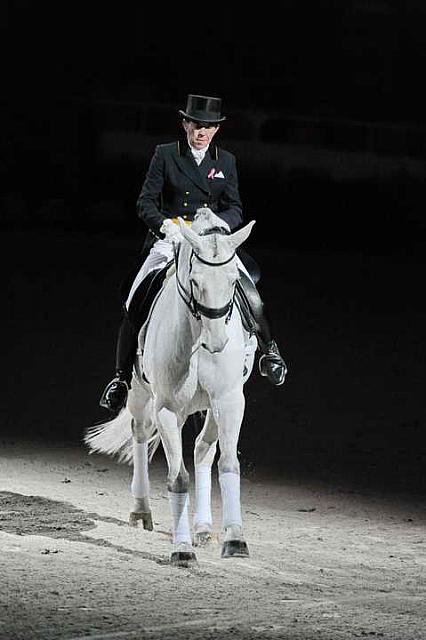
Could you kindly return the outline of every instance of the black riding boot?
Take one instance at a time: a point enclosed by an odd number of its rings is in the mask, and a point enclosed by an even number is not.
[[[134,361],[137,347],[137,332],[130,320],[127,311],[124,310],[123,319],[119,329],[116,351],[116,375],[112,381],[108,384],[103,393],[99,404],[103,407],[113,412],[118,412],[125,406],[129,390],[131,385],[132,371]]]
[[[108,384],[103,393],[100,402],[101,406],[113,412],[118,412],[125,406],[131,383],[133,367],[137,348],[139,331],[147,318],[152,304],[163,283],[169,264],[163,268],[152,271],[144,278],[134,293],[128,311],[124,307],[124,315],[119,331],[116,350],[116,377]]]
[[[237,284],[236,294],[237,304],[244,318],[245,323],[249,328],[249,330],[256,334],[258,341],[259,348],[262,354],[259,360],[259,368],[261,375],[267,377],[271,383],[278,386],[284,383],[287,370],[287,366],[280,353],[277,345],[271,334],[270,326],[267,320],[262,300],[256,287],[250,279],[244,272],[240,271],[241,277]]]

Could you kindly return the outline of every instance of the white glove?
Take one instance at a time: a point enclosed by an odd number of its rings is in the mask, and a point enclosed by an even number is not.
[[[179,225],[175,223],[170,219],[165,219],[161,227],[160,226],[160,231],[165,234],[165,240],[169,242],[180,242],[183,238],[180,229]]]

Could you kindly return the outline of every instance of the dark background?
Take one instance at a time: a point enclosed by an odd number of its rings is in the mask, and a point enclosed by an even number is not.
[[[426,140],[425,44],[426,10],[422,2],[352,1],[311,3],[299,1],[281,3],[282,15],[271,5],[234,9],[223,5],[153,9],[129,4],[5,2],[0,9],[2,52],[1,222],[3,291],[3,368],[1,419],[3,435],[79,442],[84,428],[106,416],[97,405],[99,395],[112,374],[116,331],[120,317],[118,285],[138,256],[146,230],[135,215],[135,203],[155,144],[175,138],[179,125],[177,110],[185,106],[187,93],[220,95],[228,119],[219,133],[221,145],[236,153],[246,220],[258,220],[247,247],[262,266],[261,288],[281,349],[290,366],[286,385],[276,390],[255,372],[247,385],[247,411],[240,442],[243,473],[251,474],[264,467],[298,479],[307,476],[386,490],[424,492],[425,439],[424,434],[424,283]]]

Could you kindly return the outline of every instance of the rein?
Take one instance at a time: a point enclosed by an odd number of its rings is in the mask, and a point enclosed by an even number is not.
[[[189,293],[179,278],[178,273],[179,244],[173,243],[174,258],[176,271],[176,277],[177,289],[179,294],[195,319],[200,320],[202,316],[212,319],[217,319],[226,316],[225,323],[228,324],[231,317],[234,302],[235,292],[230,300],[227,304],[220,308],[214,307],[209,307],[202,304],[195,298],[194,294],[192,281],[190,281],[190,291]],[[191,272],[194,257],[204,264],[209,266],[216,267],[225,265],[232,261],[236,254],[235,252],[226,260],[220,263],[208,261],[201,257],[192,249],[190,260],[190,264],[189,275]]]

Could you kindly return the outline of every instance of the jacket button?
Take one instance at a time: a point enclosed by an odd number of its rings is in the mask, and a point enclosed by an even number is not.
[[[185,195],[189,195],[191,193],[189,191],[185,191]]]
[[[183,204],[184,207],[187,207],[188,205],[187,201],[186,203],[185,201]]]
[[[184,219],[187,219],[188,217],[185,213],[183,216]]]
[[[208,207],[208,203],[204,203],[203,205],[204,207]]]

